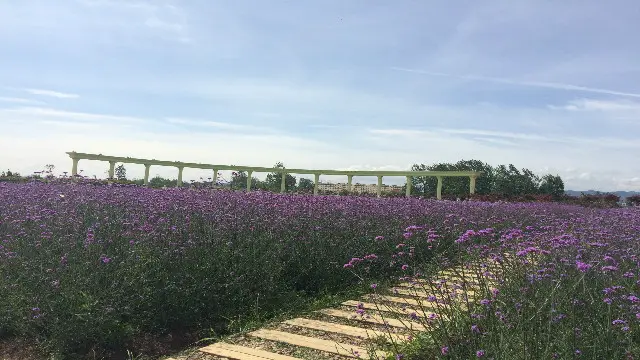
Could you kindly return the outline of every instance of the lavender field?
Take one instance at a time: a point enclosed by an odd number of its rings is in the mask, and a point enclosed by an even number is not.
[[[509,261],[505,278],[498,291],[488,292],[486,301],[459,314],[446,325],[420,337],[398,353],[398,357],[422,359],[450,358],[537,359],[631,359],[640,357],[640,209],[588,209],[569,205],[431,201],[416,199],[286,195],[267,193],[177,189],[157,190],[133,186],[107,186],[88,183],[74,184],[55,181],[50,183],[0,184],[0,338],[30,339],[48,353],[63,354],[62,358],[82,358],[93,350],[116,352],[133,347],[137,338],[172,333],[225,333],[234,322],[254,318],[265,319],[301,307],[308,299],[408,277],[422,277],[449,264],[490,259],[500,263],[505,252],[521,260]]]

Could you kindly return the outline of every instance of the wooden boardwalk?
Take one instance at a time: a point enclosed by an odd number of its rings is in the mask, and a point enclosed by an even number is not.
[[[319,310],[307,316],[286,320],[276,325],[247,333],[241,341],[234,343],[223,341],[197,349],[202,354],[210,355],[199,359],[262,360],[331,359],[357,358],[362,359],[381,359],[393,353],[379,350],[383,344],[401,343],[410,340],[411,333],[426,331],[440,321],[447,321],[448,317],[444,312],[466,309],[472,303],[480,300],[481,291],[478,286],[478,275],[487,269],[478,267],[464,268],[460,266],[443,271],[431,277],[429,281],[422,281],[412,284],[405,281],[392,289],[377,289],[376,293],[367,295],[361,299],[345,301],[338,307]],[[434,301],[434,296],[439,299],[447,297],[450,304],[446,309],[440,300]],[[499,267],[493,267],[488,270],[497,277],[501,276]],[[491,283],[496,284],[495,279]]]

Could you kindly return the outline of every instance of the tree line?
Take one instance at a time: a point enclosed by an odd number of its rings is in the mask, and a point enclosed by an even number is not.
[[[564,182],[559,175],[548,174],[541,176],[526,168],[518,169],[513,164],[493,166],[478,160],[461,160],[455,163],[436,163],[431,165],[419,164],[413,164],[411,171],[469,171],[482,172],[481,176],[477,178],[475,190],[476,195],[486,195],[493,194],[511,197],[530,195],[547,195],[558,198],[565,194]],[[469,178],[465,177],[443,177],[442,196],[448,196],[469,197]],[[433,177],[412,177],[412,194],[429,197],[435,196],[437,187],[437,179]]]

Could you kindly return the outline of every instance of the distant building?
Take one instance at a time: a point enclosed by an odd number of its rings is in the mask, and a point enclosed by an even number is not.
[[[348,190],[348,183],[318,183],[318,190],[322,191],[338,193],[339,192]],[[352,191],[356,193],[368,193],[375,194],[377,190],[377,184],[363,184],[357,183],[352,185]],[[384,192],[402,191],[403,187],[396,185],[387,185],[383,184],[381,187],[381,191]]]

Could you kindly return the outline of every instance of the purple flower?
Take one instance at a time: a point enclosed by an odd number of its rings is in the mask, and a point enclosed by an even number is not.
[[[449,352],[449,347],[447,346],[442,346],[441,349],[441,354],[443,355],[447,355]]]
[[[587,272],[592,266],[592,265],[576,260],[576,268],[581,272]]]
[[[603,266],[601,269],[602,272],[615,271],[619,270],[618,269],[618,267],[614,266]]]
[[[384,238],[384,236],[376,236],[375,239],[377,241],[383,240]]]
[[[409,266],[405,264],[406,265],[402,265],[402,270],[407,270]]]
[[[476,356],[479,358],[484,356],[485,355],[485,351],[483,350],[480,350],[476,351]]]
[[[376,289],[377,288],[377,284],[376,283],[372,283],[371,286],[372,289]]]

